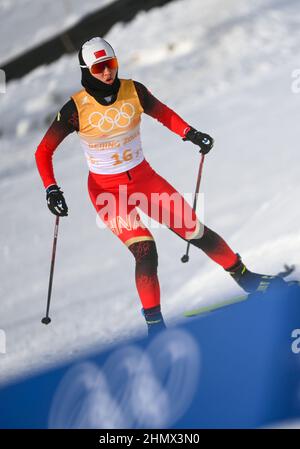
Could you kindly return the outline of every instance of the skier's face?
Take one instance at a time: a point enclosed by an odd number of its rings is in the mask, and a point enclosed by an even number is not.
[[[105,68],[100,72],[96,74],[94,74],[90,71],[91,74],[97,79],[106,84],[111,84],[114,82],[117,72],[118,69],[116,68],[111,68],[107,66],[105,66]]]

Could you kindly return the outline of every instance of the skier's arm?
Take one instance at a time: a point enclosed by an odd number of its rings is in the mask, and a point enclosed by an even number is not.
[[[190,127],[179,115],[155,97],[151,93],[144,85],[134,80],[135,87],[141,104],[146,114],[156,119],[169,129],[183,138],[186,134]]]
[[[50,126],[36,150],[35,156],[37,167],[43,183],[46,189],[50,186],[57,184],[55,179],[52,161],[53,154],[61,142],[71,133],[78,130],[78,115],[76,106],[73,100],[69,100],[58,113],[52,124]]]
[[[193,128],[187,123],[174,111],[154,97],[144,85],[134,80],[135,87],[141,104],[146,114],[156,119],[169,129],[180,136],[185,140],[190,141],[201,148],[201,152],[208,153],[213,146],[213,139],[207,134],[202,133]]]
[[[60,216],[64,216],[68,215],[68,208],[61,190],[57,185],[54,174],[52,159],[54,153],[60,143],[64,140],[66,136],[75,131],[78,131],[78,115],[76,106],[73,100],[69,100],[59,112],[40,143],[35,153],[36,164],[46,190],[46,199],[49,210],[54,214]]]

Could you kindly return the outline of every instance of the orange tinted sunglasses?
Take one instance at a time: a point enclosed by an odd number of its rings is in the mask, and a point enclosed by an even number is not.
[[[107,67],[110,69],[114,69],[118,68],[118,63],[117,58],[112,58],[110,59],[96,63],[91,66],[90,70],[92,74],[98,74],[103,72],[106,66]]]

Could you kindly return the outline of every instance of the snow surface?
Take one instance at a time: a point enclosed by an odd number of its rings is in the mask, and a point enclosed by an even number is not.
[[[215,149],[206,157],[201,190],[204,194],[206,224],[224,237],[235,251],[239,252],[250,269],[267,273],[279,272],[284,262],[298,264],[300,251],[299,212],[299,93],[300,41],[300,1],[234,0],[178,0],[163,7],[140,13],[132,23],[116,25],[107,36],[117,53],[120,61],[120,76],[141,81],[160,99],[178,112],[187,122],[215,137]],[[82,351],[96,349],[146,331],[134,282],[134,261],[131,254],[110,231],[97,228],[95,213],[88,196],[86,184],[88,171],[76,134],[69,136],[56,152],[54,163],[57,180],[64,190],[69,207],[69,217],[61,220],[59,232],[51,310],[52,324],[44,327],[40,322],[45,310],[54,221],[46,206],[44,190],[35,166],[34,152],[50,121],[72,93],[80,88],[79,70],[76,57],[69,55],[50,65],[38,68],[22,79],[9,83],[6,94],[0,96],[1,163],[0,167],[1,217],[1,303],[0,326],[7,334],[7,353],[1,356],[0,378],[2,382],[75,356]],[[195,248],[191,248],[189,264],[182,264],[180,259],[187,245],[166,228],[153,229],[159,253],[159,273],[161,285],[162,309],[168,324],[175,322],[184,310],[219,301],[241,291],[223,270]],[[152,119],[144,115],[142,129],[145,156],[152,166],[182,193],[194,192],[199,160],[198,152],[192,144],[184,142]]]
[[[84,16],[113,2],[115,0],[90,0],[86,1],[76,0],[57,0],[53,1],[45,0],[0,0],[0,10],[1,32],[2,38],[0,42],[0,59],[1,63],[5,63],[22,52],[43,42],[75,24]]]

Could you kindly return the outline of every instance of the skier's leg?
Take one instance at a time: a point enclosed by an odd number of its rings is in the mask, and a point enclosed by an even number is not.
[[[136,262],[135,277],[137,290],[143,306],[143,312],[148,328],[149,335],[158,330],[165,328],[165,326],[161,312],[160,301],[160,289],[157,271],[158,263],[158,256],[156,246],[154,240],[146,240],[141,241],[136,241],[128,246],[134,257]]]
[[[257,291],[264,291],[270,287],[279,288],[285,286],[285,282],[280,276],[272,276],[251,272],[245,265],[238,254],[234,254],[225,241],[217,234],[209,228],[205,226],[203,236],[198,239],[194,239],[190,240],[191,244],[201,249],[212,259],[223,267],[231,276],[239,286],[249,293]],[[229,265],[229,261],[233,259],[233,254],[236,260],[233,264]]]
[[[205,226],[201,223],[192,207],[187,203],[183,197],[174,187],[158,174],[151,178],[151,185],[145,191],[151,204],[151,208],[146,213],[159,222],[164,224],[182,238],[200,249],[209,257],[214,261],[226,269],[234,265],[237,261],[238,257],[221,237],[213,231]]]
[[[227,269],[237,263],[238,258],[237,254],[233,252],[224,239],[211,229],[204,225],[204,230],[201,236],[197,236],[191,239],[184,239],[187,241],[189,240],[192,245],[200,249],[209,257],[215,262],[220,265],[225,269]]]
[[[232,250],[222,237],[208,227],[201,224],[194,211],[191,207],[177,191],[166,180],[156,173],[152,177],[150,185],[144,184],[146,190],[150,201],[157,201],[156,197],[152,195],[153,191],[167,194],[167,196],[158,202],[158,207],[159,213],[151,214],[151,217],[162,223],[166,224],[170,229],[186,241],[190,241],[191,244],[200,249],[215,262],[224,268],[238,284],[242,288],[248,292],[263,291],[271,286],[276,288],[284,286],[285,282],[281,277],[275,276],[271,276],[255,273],[248,270],[241,260],[239,255]],[[170,214],[167,221],[164,219],[166,208]],[[173,196],[177,197],[175,203],[169,199]],[[193,228],[190,223],[196,223]]]
[[[136,287],[144,309],[156,307],[160,305],[160,288],[157,274],[158,256],[154,240],[144,240],[142,241],[137,241],[128,246],[128,248],[134,256],[136,265],[135,272]]]
[[[133,205],[127,205],[126,209],[121,211],[119,207],[119,198],[117,194],[113,194],[114,200],[114,207],[109,210],[106,202],[104,206],[99,199],[100,190],[91,179],[89,182],[89,191],[92,202],[97,211],[98,216],[105,224],[128,248],[134,256],[136,265],[135,272],[135,281],[140,300],[143,307],[142,311],[148,326],[149,335],[165,327],[160,308],[160,287],[157,272],[158,258],[155,241],[149,230],[144,226],[136,209]]]

